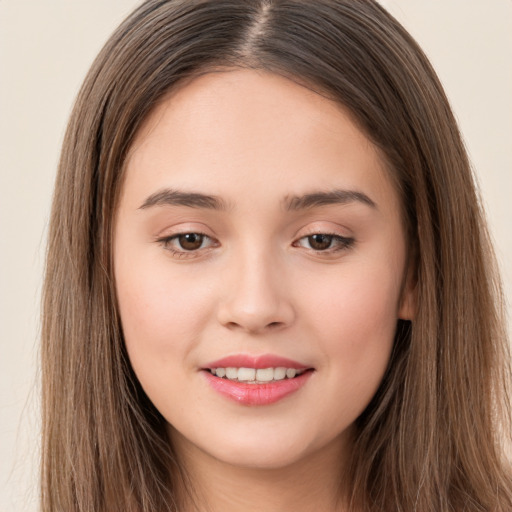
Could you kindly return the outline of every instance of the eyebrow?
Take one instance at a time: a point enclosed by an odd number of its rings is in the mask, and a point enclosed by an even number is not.
[[[348,204],[354,202],[358,202],[366,205],[374,209],[378,209],[376,203],[368,196],[362,192],[351,190],[338,189],[326,192],[315,192],[297,196],[293,196],[285,198],[285,208],[289,211],[294,211],[330,205],[341,204]]]
[[[228,210],[228,205],[224,200],[217,196],[194,192],[181,191],[173,189],[165,188],[154,193],[147,197],[138,209],[146,209],[155,206],[183,206],[192,208],[218,210]],[[295,211],[330,205],[341,204],[348,204],[354,202],[359,202],[377,210],[377,204],[365,194],[357,191],[339,189],[326,192],[319,191],[297,196],[289,196],[285,198],[284,203],[286,211]]]
[[[139,209],[146,209],[155,206],[184,206],[192,208],[219,210],[226,210],[228,206],[226,202],[217,196],[204,194],[195,192],[189,192],[170,189],[166,188],[158,191],[146,198]]]

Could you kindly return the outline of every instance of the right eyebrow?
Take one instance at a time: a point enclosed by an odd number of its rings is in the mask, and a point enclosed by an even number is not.
[[[299,196],[286,197],[285,203],[285,208],[289,211],[294,211],[331,205],[338,204],[346,204],[354,202],[358,202],[377,210],[377,204],[367,195],[361,192],[353,190],[337,189],[325,192],[321,191],[309,193]]]
[[[192,208],[219,210],[226,210],[228,207],[224,200],[216,196],[194,192],[182,191],[174,189],[165,188],[154,193],[147,197],[138,209],[146,209],[155,206],[184,206]]]

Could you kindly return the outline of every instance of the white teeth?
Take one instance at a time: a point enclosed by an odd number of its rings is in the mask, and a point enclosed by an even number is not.
[[[296,369],[292,368],[288,368],[286,371],[286,374],[287,378],[291,378],[295,377],[296,373]]]
[[[274,380],[283,380],[286,376],[286,368],[282,367],[279,367],[274,369]]]
[[[286,378],[291,379],[301,374],[306,370],[298,370],[294,368],[288,368],[282,367],[258,369],[242,367],[241,368],[230,367],[226,368],[219,368],[211,369],[210,372],[218,377],[253,384],[284,380]]]
[[[255,381],[256,371],[254,368],[243,368],[243,367],[238,369],[238,380],[241,381]]]
[[[274,378],[274,369],[272,368],[268,368],[266,369],[259,369],[255,372],[256,374],[256,379],[257,381],[266,382],[272,381]]]
[[[231,379],[233,380],[238,378],[238,369],[236,368],[228,367],[230,368],[226,368],[226,378]]]

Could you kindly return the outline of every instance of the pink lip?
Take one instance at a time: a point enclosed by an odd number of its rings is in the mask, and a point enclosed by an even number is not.
[[[313,372],[307,371],[299,376],[292,379],[286,379],[269,383],[261,384],[249,384],[233,381],[223,378],[216,377],[208,371],[202,371],[209,385],[216,391],[222,395],[242,405],[268,405],[276,402],[297,391],[306,384]]]
[[[207,365],[202,373],[211,387],[220,394],[240,404],[251,406],[272,404],[297,391],[305,385],[314,371],[306,371],[302,374],[292,379],[287,378],[282,380],[263,384],[250,384],[233,381],[213,375],[208,369],[233,367],[238,368],[243,367],[260,369],[281,367],[305,370],[312,370],[312,368],[292,360],[273,355],[268,354],[260,356],[240,355],[229,356],[213,362]]]
[[[270,354],[265,354],[258,356],[253,356],[244,354],[240,354],[226,357],[210,363],[203,368],[207,369],[224,368],[233,367],[238,368],[242,367],[260,369],[281,367],[299,369],[306,369],[311,368],[293,360]]]

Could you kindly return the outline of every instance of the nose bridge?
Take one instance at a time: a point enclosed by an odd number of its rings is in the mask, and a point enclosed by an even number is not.
[[[226,280],[225,298],[219,306],[219,319],[222,324],[231,328],[237,328],[250,332],[259,332],[263,330],[285,326],[292,322],[294,315],[291,299],[286,290],[285,275],[278,255],[268,247],[268,243],[257,247],[252,243],[245,243],[231,260],[230,278]]]

